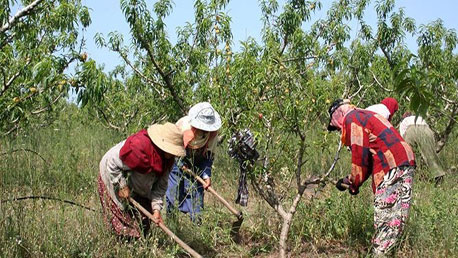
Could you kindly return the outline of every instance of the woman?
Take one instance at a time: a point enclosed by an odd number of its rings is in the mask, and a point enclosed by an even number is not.
[[[155,124],[132,135],[112,148],[105,154],[100,163],[100,173],[98,179],[98,190],[106,223],[110,222],[113,229],[118,236],[123,236],[139,238],[141,230],[146,234],[151,226],[147,217],[143,216],[136,210],[127,205],[129,196],[133,198],[146,209],[153,214],[156,223],[163,222],[160,213],[163,203],[162,199],[167,188],[167,182],[170,171],[173,165],[175,156],[184,156],[185,152],[183,146],[182,135],[178,128],[171,123]],[[139,218],[143,221],[139,225],[136,219]]]
[[[440,183],[445,175],[445,171],[442,167],[438,156],[436,152],[436,142],[434,132],[430,128],[423,118],[420,116],[413,115],[409,112],[405,112],[402,117],[403,119],[399,126],[399,131],[401,135],[409,145],[413,146],[417,146],[422,158],[425,162],[429,169],[434,179],[436,185],[440,184]]]
[[[329,109],[330,121],[328,125],[328,131],[340,130],[342,143],[351,148],[351,174],[339,180],[336,185],[339,190],[344,191],[348,188],[350,194],[355,195],[359,193],[359,188],[368,178],[372,176],[372,187],[374,195],[374,221],[375,233],[373,239],[374,255],[388,255],[398,241],[403,231],[408,218],[411,202],[413,178],[415,171],[415,158],[411,148],[389,122],[379,114],[368,110],[359,109],[350,104],[348,100],[337,99]]]
[[[193,106],[189,111],[188,116],[183,117],[176,123],[183,135],[183,142],[186,149],[186,158],[178,161],[170,174],[166,195],[167,207],[167,212],[171,213],[177,206],[181,212],[189,213],[192,221],[199,223],[200,221],[199,217],[201,209],[203,209],[204,187],[189,174],[183,172],[181,168],[184,165],[202,177],[206,183],[206,187],[211,186],[211,172],[214,156],[214,151],[217,141],[217,132],[221,125],[221,120],[219,115],[208,102],[202,102]]]
[[[391,120],[395,112],[398,111],[399,107],[397,100],[393,98],[389,97],[383,99],[380,103],[381,104],[376,104],[368,107],[365,109],[379,114],[383,116],[386,119],[391,122]]]

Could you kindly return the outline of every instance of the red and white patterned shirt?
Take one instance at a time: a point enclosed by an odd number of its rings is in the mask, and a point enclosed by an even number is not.
[[[344,145],[351,147],[352,159],[352,164],[351,177],[352,185],[356,190],[372,173],[372,186],[374,193],[376,188],[383,180],[385,174],[393,168],[401,166],[415,166],[415,159],[414,154],[411,148],[404,140],[396,129],[383,116],[368,110],[356,109],[345,115],[342,131],[342,141]]]

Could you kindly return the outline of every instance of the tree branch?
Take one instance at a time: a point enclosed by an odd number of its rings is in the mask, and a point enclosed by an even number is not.
[[[156,85],[162,86],[159,83],[152,80],[142,73],[138,68],[133,65],[124,53],[123,54],[119,48],[115,48],[114,50],[119,53],[119,54],[126,64],[138,75],[154,89],[160,96],[163,96],[163,92],[162,94],[156,87]]]
[[[142,48],[146,50],[149,57],[155,68],[165,82],[166,86],[169,90],[171,93],[173,98],[183,113],[184,113],[188,112],[184,105],[183,101],[178,95],[173,86],[173,84],[170,76],[171,72],[166,74],[158,64],[155,59],[153,52],[148,42],[147,43],[143,37],[139,35],[138,38],[141,44]]]
[[[391,58],[390,54],[389,54],[385,48],[380,45],[379,46],[379,47],[383,53],[386,58],[389,65],[392,71],[394,69],[395,65]],[[380,41],[379,42],[380,44]]]
[[[43,0],[36,0],[21,10],[16,13],[13,17],[11,17],[9,21],[0,28],[0,33],[4,33],[5,32],[15,25],[19,20],[21,18],[25,16],[30,14]]]
[[[6,83],[6,85],[5,83],[1,92],[0,91],[0,96],[2,96],[8,89],[15,80],[16,79],[18,78],[21,73],[21,71],[19,71],[11,77]]]
[[[356,96],[363,88],[363,86],[360,81],[358,75],[356,75],[357,83],[358,81],[359,88],[353,95],[349,96],[349,98],[350,100]]]
[[[287,34],[284,36],[283,45],[280,51],[280,56],[282,56],[289,42],[288,39],[288,34]]]
[[[302,138],[301,140],[300,147],[298,152],[298,156],[296,174],[296,183],[298,190],[299,192],[301,187],[301,174],[303,162],[303,158],[306,146],[305,143],[305,138]]]
[[[138,114],[139,110],[138,106],[132,113],[133,114],[130,114],[128,118],[124,124],[124,127],[127,128],[127,127],[135,116]]]
[[[436,145],[436,152],[438,153],[442,150],[446,143],[450,134],[452,131],[456,123],[456,121],[455,117],[457,117],[458,105],[458,104],[455,104],[453,109],[452,112],[452,119],[450,119],[448,124],[444,131],[440,135]]]
[[[107,117],[103,111],[99,108],[96,109],[102,114],[102,115],[108,126],[114,129],[119,131],[123,131],[122,128],[119,127],[112,124]]]
[[[383,86],[376,77],[374,73],[369,69],[369,70],[371,73],[373,77],[373,78],[379,87],[385,91],[389,92],[393,92],[393,90],[388,89]]]
[[[12,34],[7,36],[5,40],[2,40],[4,41],[0,43],[0,50],[10,42],[11,42],[14,37],[17,34],[13,33]]]
[[[57,102],[63,95],[63,93],[60,93],[50,104],[45,107],[42,108],[34,111],[31,111],[31,113],[35,115],[43,112],[49,110],[49,108]]]

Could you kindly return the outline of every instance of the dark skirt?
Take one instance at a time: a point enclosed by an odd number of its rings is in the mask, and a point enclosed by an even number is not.
[[[141,236],[140,232],[147,233],[150,228],[150,220],[135,208],[129,206],[124,210],[120,209],[110,196],[100,175],[98,176],[98,191],[102,207],[105,223],[107,227],[113,229],[117,236],[121,236],[137,238]],[[152,213],[151,201],[146,198],[137,196],[133,196],[134,199],[147,210]]]

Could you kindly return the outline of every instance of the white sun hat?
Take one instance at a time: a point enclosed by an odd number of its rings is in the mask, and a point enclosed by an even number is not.
[[[210,103],[206,102],[200,102],[193,106],[189,111],[188,115],[190,118],[190,124],[195,128],[205,131],[210,131],[208,132],[217,131],[221,126],[221,120],[220,116],[217,112],[211,105]]]

